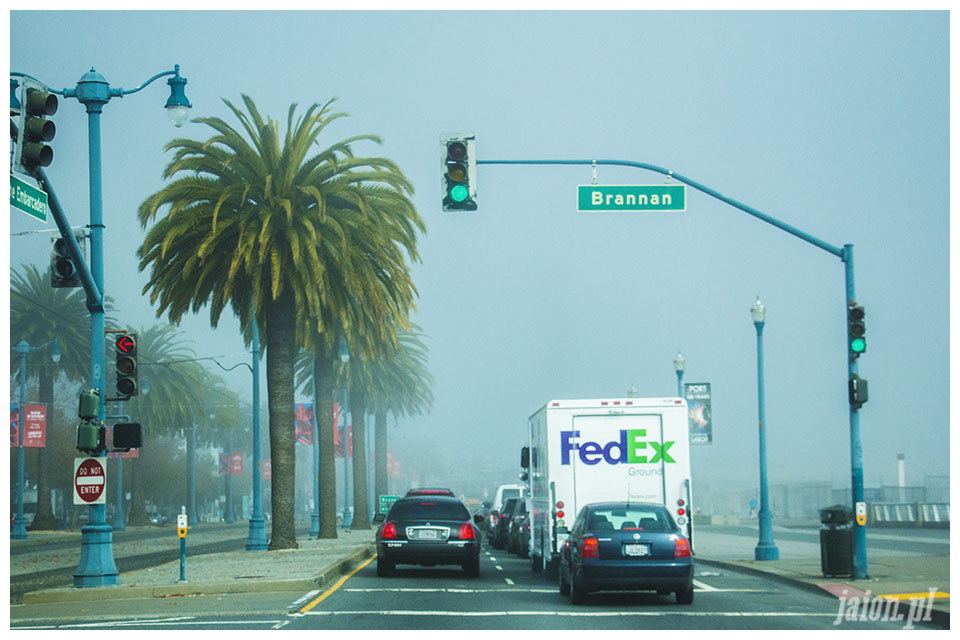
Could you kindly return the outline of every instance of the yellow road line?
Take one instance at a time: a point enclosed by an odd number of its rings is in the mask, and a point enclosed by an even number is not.
[[[889,594],[879,594],[877,597],[896,600],[919,599],[926,599],[931,597],[935,598],[944,598],[949,599],[950,597],[949,593],[939,592],[935,592],[932,594],[929,592],[915,593]]]
[[[299,610],[302,613],[306,613],[338,589],[352,576],[372,562],[377,556],[373,555],[348,574],[342,577],[327,590],[312,601]]]

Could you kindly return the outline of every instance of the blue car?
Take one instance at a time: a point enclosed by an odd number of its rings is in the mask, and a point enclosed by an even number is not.
[[[654,590],[663,596],[673,591],[679,604],[691,604],[693,600],[693,562],[690,543],[663,505],[625,502],[591,503],[582,508],[561,548],[559,574],[559,590],[561,595],[569,595],[573,604],[581,604],[589,592],[603,590]]]

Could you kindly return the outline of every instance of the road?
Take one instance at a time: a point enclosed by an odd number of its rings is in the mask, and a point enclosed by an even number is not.
[[[392,577],[377,578],[374,562],[365,565],[326,592],[241,594],[118,601],[98,606],[86,603],[48,605],[44,613],[11,607],[11,628],[111,629],[297,629],[301,630],[450,629],[835,629],[903,629],[908,620],[848,621],[839,618],[840,600],[757,576],[703,566],[697,567],[695,601],[689,606],[676,605],[673,597],[646,593],[607,592],[590,595],[585,605],[575,607],[559,594],[554,584],[531,572],[527,560],[484,546],[480,579],[468,579],[458,567],[399,567]]]

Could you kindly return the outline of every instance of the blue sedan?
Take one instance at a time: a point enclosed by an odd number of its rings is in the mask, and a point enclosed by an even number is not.
[[[691,604],[693,600],[693,562],[690,543],[663,505],[621,502],[590,503],[581,509],[560,554],[559,589],[561,595],[569,595],[573,604],[582,604],[588,592],[603,590],[654,590],[664,595],[674,591],[678,604]]]

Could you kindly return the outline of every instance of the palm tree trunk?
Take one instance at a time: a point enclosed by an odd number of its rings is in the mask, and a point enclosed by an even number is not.
[[[350,409],[353,424],[352,433],[352,445],[354,496],[354,509],[351,530],[367,530],[371,528],[368,505],[367,492],[367,463],[365,449],[365,418],[366,402],[365,393],[358,391],[350,391]]]
[[[295,323],[297,314],[294,295],[289,286],[280,295],[277,300],[269,301],[266,306],[267,380],[269,410],[270,456],[272,468],[271,489],[272,527],[269,550],[298,548],[295,531],[294,509],[295,501],[295,441],[294,372],[297,348]]]
[[[47,416],[46,439],[45,446],[38,449],[37,464],[37,511],[30,528],[32,530],[49,530],[58,528],[58,522],[53,514],[49,478],[49,456],[48,452],[53,446],[52,438],[53,434],[52,424],[54,416],[54,406],[53,377],[50,373],[44,372],[39,375],[39,402],[46,405]]]
[[[387,415],[386,411],[378,411],[375,415],[375,442],[374,446],[375,464],[375,496],[388,495],[387,472]]]
[[[319,529],[318,538],[337,538],[336,518],[337,514],[334,433],[334,423],[332,407],[332,401],[334,390],[334,377],[332,371],[331,354],[324,349],[324,353],[316,353],[314,360],[314,414],[317,426],[319,465],[318,481],[319,485]]]

